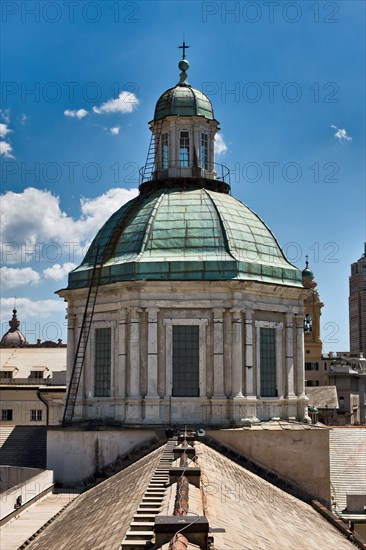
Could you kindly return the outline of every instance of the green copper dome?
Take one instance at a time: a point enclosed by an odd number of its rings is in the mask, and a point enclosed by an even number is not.
[[[314,275],[312,271],[309,267],[308,256],[306,256],[306,266],[304,270],[302,272],[302,277],[314,278]]]
[[[81,288],[89,286],[96,256],[103,262],[100,284],[134,280],[226,280],[230,279],[249,280],[302,287],[301,272],[288,262],[274,236],[262,220],[245,205],[231,195],[193,186],[183,190],[177,187],[164,187],[146,194],[142,194],[121,207],[102,227],[90,247],[82,264],[69,274],[69,288]]]
[[[169,89],[162,94],[156,105],[154,116],[155,121],[160,120],[170,115],[183,116],[202,116],[210,120],[214,120],[213,108],[210,99],[202,92],[196,89],[192,88],[188,82],[186,72],[189,68],[189,63],[184,57],[178,64],[180,71],[180,81],[176,86]]]
[[[175,87],[171,88],[164,92],[157,102],[154,115],[154,120],[160,120],[169,115],[188,116],[202,116],[210,120],[214,119],[213,107],[208,97],[202,92],[193,88],[188,85],[178,85]]]

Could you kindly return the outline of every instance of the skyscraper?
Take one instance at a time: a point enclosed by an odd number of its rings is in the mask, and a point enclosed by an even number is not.
[[[361,352],[366,354],[366,242],[364,252],[359,260],[351,264],[350,288],[349,299],[349,311],[350,333],[350,352],[357,354]]]

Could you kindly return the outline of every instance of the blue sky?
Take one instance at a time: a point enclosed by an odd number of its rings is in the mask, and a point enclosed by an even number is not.
[[[28,340],[66,338],[65,304],[53,292],[66,286],[66,272],[80,262],[89,240],[112,212],[136,193],[138,168],[144,164],[150,137],[148,128],[158,96],[178,81],[179,45],[185,32],[190,64],[189,82],[209,95],[221,126],[223,144],[216,160],[232,168],[232,194],[250,206],[271,228],[290,260],[302,269],[307,253],[323,300],[322,333],[325,350],[348,350],[348,280],[351,263],[361,256],[365,239],[365,167],[364,72],[365,3],[361,1],[321,2],[253,2],[139,1],[17,2],[4,0],[1,5],[2,37],[2,114],[1,118],[2,186],[2,333],[6,328],[15,295],[20,319]]]

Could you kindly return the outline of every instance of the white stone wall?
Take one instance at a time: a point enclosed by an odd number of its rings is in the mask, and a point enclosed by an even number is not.
[[[263,420],[275,417],[303,420],[307,415],[304,381],[303,301],[304,289],[241,281],[213,282],[141,282],[137,281],[100,286],[78,399],[74,418],[113,419],[132,424],[157,424],[178,423],[220,425],[240,423],[242,419]],[[172,368],[172,327],[177,324],[199,325],[200,373],[200,395],[196,398],[172,398],[171,378]],[[111,396],[107,398],[94,398],[94,375],[93,368],[94,346],[93,330],[102,327],[112,327],[112,373]],[[260,360],[259,333],[261,327],[271,327],[276,329],[276,369],[277,397],[266,398],[260,397]],[[73,357],[81,324],[86,296],[86,289],[62,292],[69,303],[68,311],[69,325],[68,376],[71,372]]]
[[[47,468],[54,471],[55,482],[70,485],[77,483],[87,478],[113,462],[136,447],[150,442],[156,438],[154,430],[115,430],[92,431],[78,430],[50,429],[47,433]]]
[[[23,468],[12,466],[0,466],[0,473],[3,484],[8,486],[5,490],[1,492],[1,509],[0,520],[14,512],[17,499],[20,495],[23,505],[36,497],[45,491],[52,490],[53,484],[53,472],[49,470],[43,470],[31,468]]]

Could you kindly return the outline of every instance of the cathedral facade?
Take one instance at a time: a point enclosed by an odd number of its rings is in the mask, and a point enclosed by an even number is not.
[[[69,389],[66,418],[70,421],[91,420],[116,421],[128,425],[159,425],[176,424],[220,426],[241,425],[275,418],[307,420],[307,402],[304,391],[304,302],[307,292],[303,287],[301,271],[289,263],[272,233],[262,220],[245,205],[230,194],[229,171],[214,161],[214,141],[219,125],[208,97],[191,86],[187,79],[188,62],[184,57],[180,62],[180,82],[159,97],[150,126],[152,138],[146,166],[141,172],[140,195],[118,209],[98,232],[81,265],[69,274],[68,287],[58,292],[68,303],[68,379]]]

